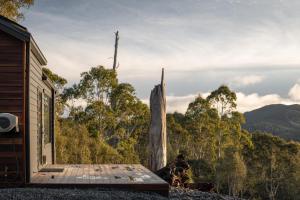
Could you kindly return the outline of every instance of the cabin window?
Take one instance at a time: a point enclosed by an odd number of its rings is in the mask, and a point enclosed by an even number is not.
[[[44,98],[44,131],[45,143],[50,143],[52,138],[51,139],[52,135],[52,117],[52,99],[48,96],[45,93]]]

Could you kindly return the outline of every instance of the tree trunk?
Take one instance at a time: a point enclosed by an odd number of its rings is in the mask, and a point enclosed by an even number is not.
[[[161,84],[155,86],[155,87],[151,92],[150,100],[151,120],[150,128],[149,133],[149,149],[150,155],[149,164],[151,171],[156,171],[166,166],[167,162],[167,154],[166,150],[167,146],[166,125],[166,100],[165,93],[164,72],[163,68],[162,73]]]
[[[115,46],[114,57],[113,66],[113,70],[116,70],[117,66],[117,60],[118,46],[119,37],[119,33],[118,30],[115,34]]]

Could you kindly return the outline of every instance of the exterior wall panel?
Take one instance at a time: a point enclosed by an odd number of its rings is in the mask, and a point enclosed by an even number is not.
[[[0,137],[0,147],[4,147],[0,151],[0,184],[8,184],[12,182],[17,183],[24,183],[25,179],[25,143],[24,139],[25,131],[25,112],[24,114],[25,103],[25,43],[7,34],[0,30],[0,113],[7,112],[18,116],[20,132],[16,134],[5,135],[1,134]]]
[[[42,92],[44,97],[45,93],[46,94],[51,96],[51,89],[46,86],[42,79],[42,66],[41,64],[33,53],[34,52],[31,52],[30,59],[30,95],[29,93],[30,99],[30,139],[31,143],[30,148],[30,155],[31,159],[30,160],[31,170],[30,174],[36,173],[39,169],[38,158],[38,116],[38,91]],[[46,158],[46,163],[50,164],[52,155],[51,154],[51,146],[52,145],[43,143],[42,152],[43,156],[47,157]]]
[[[43,82],[42,66],[46,65],[47,61],[27,29],[1,16],[0,17],[0,113],[10,113],[18,116],[20,132],[17,134],[0,134],[0,187],[4,185],[10,184],[14,186],[18,183],[23,184],[29,183],[33,173],[38,171],[44,164],[51,164],[53,159],[52,153],[54,144],[50,143],[49,137],[46,138],[45,142],[41,142],[41,151],[38,150],[38,142],[43,140],[38,139],[39,133],[43,133],[42,128],[45,125],[42,123],[48,124],[46,131],[51,135],[49,127],[51,126],[49,110],[49,99],[43,97],[52,97],[52,88],[51,84]],[[40,166],[38,166],[38,153],[42,157]],[[39,90],[43,94],[38,97]],[[48,111],[44,111],[44,103],[47,110]],[[38,121],[42,122],[40,127]],[[38,102],[42,102],[40,105]]]

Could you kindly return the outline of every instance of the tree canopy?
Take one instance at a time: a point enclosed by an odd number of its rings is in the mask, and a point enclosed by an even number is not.
[[[21,10],[23,9],[21,8],[28,8],[34,4],[34,0],[0,0],[0,15],[4,16],[14,21],[17,21],[23,18],[24,16]]]
[[[199,95],[189,104],[185,113],[167,113],[167,152],[168,160],[174,160],[178,154],[184,154],[191,166],[192,172],[192,180],[196,182],[214,182],[216,192],[252,199],[296,199],[300,197],[299,189],[300,179],[300,144],[295,142],[289,142],[265,133],[250,133],[242,128],[245,119],[243,114],[237,111],[236,106],[237,95],[229,87],[222,85],[205,98]],[[150,114],[149,107],[140,100],[136,95],[134,87],[128,83],[120,83],[117,78],[117,72],[99,65],[81,74],[81,80],[73,85],[66,88],[66,80],[47,69],[43,72],[50,78],[59,89],[56,104],[65,112],[56,112],[56,124],[55,128],[57,163],[139,163],[148,166],[148,132],[150,121]]]

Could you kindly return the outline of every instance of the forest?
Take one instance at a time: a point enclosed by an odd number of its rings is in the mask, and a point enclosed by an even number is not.
[[[178,154],[184,154],[191,166],[192,181],[201,182],[214,182],[216,192],[233,196],[254,199],[300,199],[300,144],[293,141],[287,141],[267,133],[256,132],[250,133],[241,128],[245,120],[243,114],[237,111],[237,98],[235,92],[231,91],[229,87],[222,85],[205,98],[200,95],[190,103],[185,113],[167,113],[168,160],[174,160]],[[81,81],[67,88],[67,80],[44,67],[43,71],[54,83],[57,89],[55,123],[56,145],[56,155],[58,163],[139,163],[148,166],[148,131],[150,123],[150,108],[137,97],[133,86],[128,83],[120,83],[115,70],[106,68],[102,66],[96,66],[85,72],[81,73]]]

